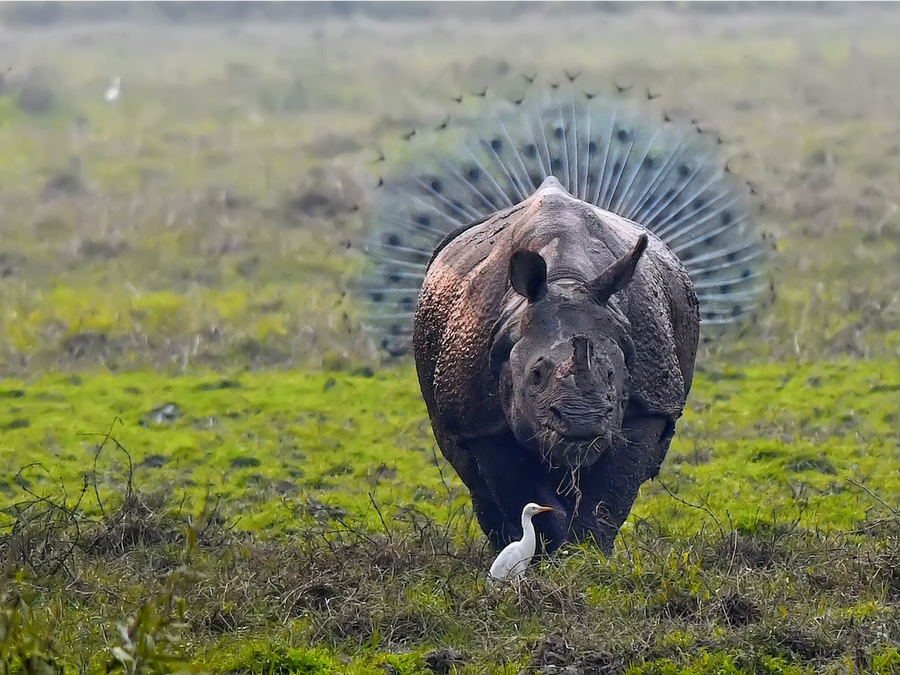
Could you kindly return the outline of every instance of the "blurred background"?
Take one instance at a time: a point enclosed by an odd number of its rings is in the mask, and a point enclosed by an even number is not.
[[[110,367],[271,366],[346,368],[380,359],[360,330],[350,287],[359,265],[367,202],[378,177],[378,152],[418,126],[436,125],[453,107],[452,97],[530,72],[553,77],[567,68],[589,81],[628,82],[637,94],[651,86],[666,110],[688,111],[724,137],[734,170],[754,184],[764,207],[764,227],[778,239],[775,276],[777,300],[743,338],[714,346],[731,361],[751,357],[885,356],[900,348],[900,230],[897,204],[900,197],[900,95],[896,83],[898,13],[891,3],[339,2],[188,2],[104,3],[8,2],[0,9],[0,368],[6,374],[102,363]]]

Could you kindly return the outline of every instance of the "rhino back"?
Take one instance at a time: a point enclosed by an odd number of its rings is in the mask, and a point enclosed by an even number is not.
[[[507,278],[509,257],[514,250],[525,248],[541,253],[547,261],[550,279],[563,275],[589,280],[633,247],[643,227],[573,197],[556,185],[538,191],[525,201],[457,234],[441,248],[431,263],[424,280],[417,309],[413,339],[421,388],[430,411],[449,432],[475,437],[492,434],[504,429],[505,421],[499,398],[499,371],[489,358],[494,327],[499,323],[511,331],[524,308],[524,300],[512,290]],[[631,371],[632,396],[649,412],[678,417],[682,412],[691,383],[699,333],[698,301],[686,269],[663,242],[651,234],[650,242],[630,285],[613,299],[630,322],[637,355]]]

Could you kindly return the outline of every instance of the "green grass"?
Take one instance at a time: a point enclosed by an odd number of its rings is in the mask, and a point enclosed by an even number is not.
[[[0,108],[0,673],[113,672],[160,673],[186,668],[216,673],[507,673],[900,673],[898,392],[900,344],[900,189],[896,17],[876,11],[798,18],[788,14],[734,17],[656,12],[575,14],[571,11],[499,21],[317,22],[301,25],[189,26],[116,25],[3,30],[0,55],[11,66]],[[550,73],[580,69],[585,87],[614,78],[662,93],[658,108],[698,114],[729,140],[733,169],[754,182],[765,205],[764,225],[778,240],[774,277],[777,298],[744,333],[703,348],[689,405],[658,480],[646,484],[609,560],[589,547],[570,547],[534,566],[519,593],[483,586],[490,558],[463,486],[437,450],[410,362],[386,364],[361,333],[352,292],[380,150],[402,159],[401,133],[442,122],[457,93],[508,85],[518,71]],[[112,107],[101,99],[109,76],[124,79],[122,99]]]
[[[596,630],[613,615],[642,615],[656,627],[648,634],[635,618],[599,657],[585,645],[566,657],[647,664],[629,672],[746,672],[748,657],[761,672],[807,672],[798,664],[839,660],[847,652],[836,637],[841,630],[860,630],[855,646],[887,673],[900,658],[864,637],[877,624],[895,629],[893,568],[893,540],[900,532],[890,510],[900,483],[895,424],[900,375],[889,363],[847,361],[802,365],[773,364],[702,371],[662,474],[645,486],[614,558],[604,563],[589,548],[575,549],[548,563],[521,598],[482,588],[488,553],[474,524],[463,487],[435,448],[413,373],[406,368],[377,374],[367,372],[196,374],[175,377],[150,373],[55,375],[4,384],[0,476],[7,553],[21,571],[12,588],[33,594],[58,638],[92,645],[114,606],[120,620],[153,593],[171,592],[182,598],[192,650],[187,660],[215,671],[240,667],[239,672],[328,672],[340,654],[350,658],[342,672],[369,672],[393,653],[398,672],[419,672],[427,651],[446,644],[465,648],[476,673],[493,661],[511,659],[523,667],[534,660],[549,627],[559,631],[576,619]],[[46,585],[46,575],[76,569],[84,598],[77,608],[61,610],[66,591]],[[162,420],[152,414],[169,402],[178,406],[178,419]],[[93,653],[69,647],[68,664]]]
[[[199,508],[208,500],[221,500],[222,512],[242,529],[297,537],[304,529],[302,515],[310,503],[333,507],[367,528],[379,526],[369,494],[391,509],[415,508],[442,522],[465,500],[465,490],[436,448],[414,373],[406,368],[378,373],[364,372],[200,374],[174,377],[150,373],[54,375],[29,383],[6,381],[0,392],[4,405],[0,415],[0,506],[9,506],[25,487],[41,496],[59,499],[59,484],[73,486],[96,481],[101,499],[114,499],[126,475],[147,491],[164,491],[169,502]],[[700,372],[660,481],[646,485],[634,515],[649,518],[672,534],[692,533],[710,520],[702,510],[688,508],[671,496],[692,504],[702,503],[720,518],[752,529],[761,516],[809,527],[854,528],[874,499],[858,485],[889,501],[900,489],[895,430],[900,373],[887,362],[842,362],[807,365],[770,364]],[[81,500],[85,515],[99,516],[99,504]],[[168,404],[178,407],[169,419],[152,413]]]

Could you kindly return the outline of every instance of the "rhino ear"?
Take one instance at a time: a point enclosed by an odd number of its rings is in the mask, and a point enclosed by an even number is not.
[[[595,302],[599,304],[605,304],[613,294],[625,288],[633,277],[637,265],[648,244],[648,237],[647,233],[642,233],[632,251],[628,253],[612,264],[594,279],[586,284],[587,289]]]
[[[509,278],[512,286],[516,292],[525,297],[531,302],[539,300],[547,294],[547,264],[543,257],[537,253],[525,250],[516,252],[510,257],[509,270]]]

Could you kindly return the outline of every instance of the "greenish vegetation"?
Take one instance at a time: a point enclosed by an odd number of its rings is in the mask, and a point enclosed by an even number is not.
[[[267,537],[299,537],[321,511],[337,513],[368,529],[379,529],[380,517],[411,509],[441,522],[467,502],[465,490],[436,449],[413,371],[405,368],[384,371],[249,373],[228,377],[199,372],[177,377],[150,373],[53,375],[28,383],[7,380],[1,390],[0,507],[12,505],[24,488],[41,498],[66,501],[59,488],[91,484],[98,494],[69,496],[85,517],[100,517],[102,501],[115,500],[128,479],[179,511],[197,514],[218,500],[217,512],[243,530],[265,532]],[[900,373],[888,363],[847,361],[800,366],[781,363],[700,372],[660,481],[646,485],[634,516],[649,519],[674,536],[714,524],[751,528],[768,519],[810,528],[857,527],[875,498],[856,485],[871,486],[885,500],[900,491],[900,466],[897,462],[896,430]],[[688,508],[680,501],[703,505],[713,513]],[[369,495],[384,507],[377,513]]]
[[[11,69],[0,83],[0,497],[0,673],[35,673],[426,673],[892,673],[900,671],[900,549],[898,423],[900,396],[900,165],[897,18],[877,10],[818,17],[760,13],[733,18],[645,10],[580,16],[569,11],[490,22],[451,18],[385,23],[318,19],[293,25],[156,26],[134,22],[0,30],[0,53]],[[379,148],[395,158],[402,133],[442,121],[456,94],[502,83],[517,70],[552,72],[579,68],[585,82],[630,81],[664,93],[653,105],[697,113],[731,142],[732,168],[753,181],[765,206],[765,226],[779,241],[774,273],[777,298],[744,333],[704,347],[688,408],[660,477],[646,485],[609,561],[589,547],[571,547],[535,565],[519,592],[483,585],[490,557],[460,481],[437,451],[411,363],[385,363],[360,332],[352,293]],[[123,77],[121,99],[108,105],[102,92],[114,75]]]

